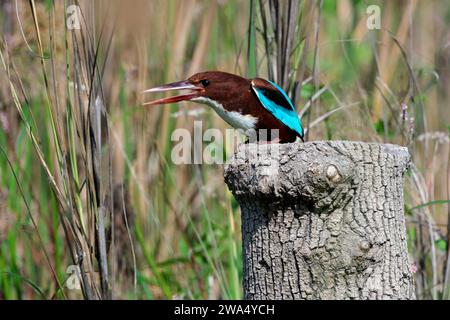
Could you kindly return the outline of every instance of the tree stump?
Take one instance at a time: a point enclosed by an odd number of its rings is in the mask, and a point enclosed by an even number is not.
[[[241,145],[231,161],[225,168],[225,181],[240,205],[242,213],[243,254],[244,264],[244,299],[415,299],[414,282],[408,257],[403,202],[403,175],[408,167],[410,157],[406,148],[394,145],[343,141],[319,141],[304,143],[258,145],[254,144]]]

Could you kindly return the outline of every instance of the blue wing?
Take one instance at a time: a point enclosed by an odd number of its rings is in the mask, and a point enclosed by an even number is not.
[[[294,131],[302,138],[304,135],[302,126],[294,107],[291,101],[285,92],[277,85],[272,82],[260,78],[252,80],[252,88],[254,92],[264,108],[270,112],[280,121],[285,125]]]

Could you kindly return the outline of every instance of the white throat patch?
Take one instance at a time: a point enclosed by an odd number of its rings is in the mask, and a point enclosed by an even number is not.
[[[223,105],[211,99],[204,97],[198,97],[190,100],[200,103],[205,104],[213,108],[218,115],[229,124],[233,127],[237,129],[241,129],[246,130],[254,129],[258,119],[250,115],[245,115],[239,112],[233,111],[229,112],[224,109]]]

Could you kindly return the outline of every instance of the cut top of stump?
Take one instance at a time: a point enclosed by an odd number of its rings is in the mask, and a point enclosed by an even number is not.
[[[346,141],[316,141],[304,143],[276,144],[246,144],[240,145],[237,152],[225,169],[225,180],[233,194],[239,200],[240,196],[254,197],[262,201],[267,200],[271,202],[283,198],[300,198],[317,206],[326,205],[322,202],[334,201],[333,194],[341,196],[350,192],[369,174],[374,181],[380,183],[386,180],[383,175],[398,175],[402,176],[408,167],[410,160],[410,156],[407,148],[396,145]],[[390,170],[384,170],[380,168],[387,168]]]

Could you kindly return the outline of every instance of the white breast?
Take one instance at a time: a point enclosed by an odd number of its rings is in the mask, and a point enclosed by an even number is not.
[[[247,130],[254,129],[258,119],[250,115],[245,115],[239,112],[233,111],[229,112],[224,109],[223,105],[211,99],[203,97],[198,97],[191,100],[196,102],[201,103],[208,105],[213,108],[218,115],[234,128],[239,129]]]

